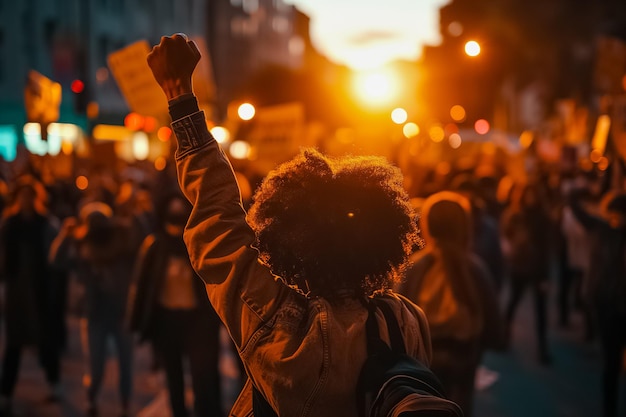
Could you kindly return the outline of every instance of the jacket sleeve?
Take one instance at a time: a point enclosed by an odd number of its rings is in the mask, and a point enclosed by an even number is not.
[[[288,288],[273,276],[267,267],[258,262],[258,252],[252,246],[255,239],[254,232],[246,222],[240,194],[233,170],[225,154],[208,131],[203,111],[197,111],[173,121],[172,126],[178,142],[176,157],[178,178],[181,189],[193,206],[184,234],[184,238],[192,266],[204,282],[210,300],[238,348],[242,351],[258,329],[269,321],[284,298],[288,296]],[[174,113],[170,108],[170,114],[174,117]]]

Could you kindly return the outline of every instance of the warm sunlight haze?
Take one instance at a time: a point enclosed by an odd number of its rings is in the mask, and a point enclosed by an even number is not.
[[[388,69],[382,70],[362,71],[355,74],[353,80],[353,90],[360,101],[364,104],[370,107],[379,107],[388,105],[397,97],[399,92],[398,79],[397,75],[392,71]]]
[[[387,0],[383,2],[376,0],[284,0],[294,5],[311,17],[311,39],[318,51],[336,63],[344,64],[354,69],[367,69],[378,68],[390,61],[401,59],[414,61],[419,58],[423,44],[437,45],[440,41],[438,10],[449,0]]]

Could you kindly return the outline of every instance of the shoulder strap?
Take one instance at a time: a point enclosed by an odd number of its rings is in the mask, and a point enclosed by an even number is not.
[[[376,303],[383,313],[385,318],[390,338],[392,350],[399,353],[406,354],[406,350],[404,341],[400,327],[394,312],[390,305],[386,302],[382,300],[376,301]]]
[[[253,417],[278,417],[278,415],[270,405],[260,391],[252,384],[253,396]]]
[[[403,337],[397,320],[391,307],[386,301],[373,299],[368,302],[368,316],[366,324],[366,331],[368,347],[368,352],[370,355],[381,350],[389,350],[389,346],[382,340],[375,315],[377,306],[381,310],[386,321],[391,344],[391,350],[400,353],[406,353]]]

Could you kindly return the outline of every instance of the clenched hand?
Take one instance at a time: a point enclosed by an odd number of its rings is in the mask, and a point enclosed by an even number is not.
[[[160,43],[154,47],[147,57],[148,64],[156,80],[164,92],[168,100],[170,100],[183,94],[192,93],[192,75],[195,68],[201,57],[201,55],[195,43],[189,40],[185,34],[179,33],[170,36],[166,36],[162,37]]]

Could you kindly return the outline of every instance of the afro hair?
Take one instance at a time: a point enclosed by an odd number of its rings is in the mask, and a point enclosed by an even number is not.
[[[248,222],[255,231],[262,260],[278,275],[307,294],[331,299],[345,292],[366,296],[391,287],[419,239],[415,212],[402,185],[403,179],[400,170],[378,157],[346,157],[339,159],[331,159],[312,149],[307,149],[291,161],[282,165],[268,175],[258,189],[248,215]]]

